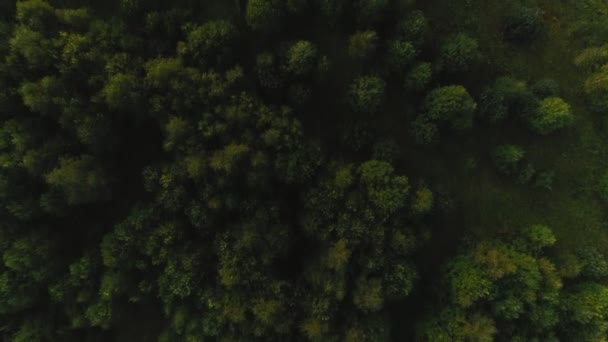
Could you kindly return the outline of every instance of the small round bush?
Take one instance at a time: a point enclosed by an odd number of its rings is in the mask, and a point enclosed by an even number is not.
[[[445,41],[440,50],[440,63],[442,68],[446,71],[452,73],[467,71],[474,66],[480,61],[481,57],[477,40],[470,37],[463,33],[461,33],[450,37]]]
[[[413,91],[421,91],[427,88],[431,81],[432,77],[432,69],[430,63],[420,63],[410,70],[406,76],[405,83],[406,89]]]
[[[377,45],[378,37],[375,31],[370,30],[366,31],[361,31],[357,32],[350,37],[349,44],[348,52],[350,57],[356,59],[364,59],[369,57],[375,52]]]
[[[560,92],[560,88],[558,83],[552,79],[546,78],[540,80],[536,82],[532,88],[532,92],[537,96],[542,99],[549,97],[555,97],[559,96]]]
[[[520,147],[514,145],[506,144],[497,147],[494,151],[492,157],[495,165],[499,171],[506,174],[510,174],[516,171],[525,154],[524,150]]]
[[[412,43],[406,41],[397,40],[390,42],[388,50],[388,64],[390,67],[391,71],[397,72],[401,72],[413,62],[415,58],[417,53],[416,49]]]
[[[373,147],[373,158],[376,160],[380,160],[389,162],[393,162],[397,160],[401,152],[399,144],[391,139],[385,139],[376,143]]]
[[[317,49],[310,41],[298,41],[290,47],[287,53],[286,70],[294,76],[303,76],[310,73],[315,67],[317,59]]]
[[[505,39],[511,43],[522,44],[527,44],[537,39],[541,34],[543,30],[543,23],[538,13],[538,9],[533,9],[522,6],[514,9],[509,12],[504,19],[503,24],[503,30]]]
[[[424,38],[429,27],[428,21],[424,15],[422,11],[416,10],[408,15],[404,20],[399,23],[397,28],[399,36],[418,45],[422,44],[424,42]]]
[[[352,110],[358,113],[372,113],[378,110],[384,101],[385,95],[385,83],[383,79],[377,76],[364,76],[356,79],[352,84],[349,90],[349,103]]]
[[[574,120],[569,104],[562,99],[557,97],[550,97],[541,101],[536,114],[530,117],[529,122],[530,125],[533,130],[543,135],[551,133],[557,130],[568,126],[572,124]]]

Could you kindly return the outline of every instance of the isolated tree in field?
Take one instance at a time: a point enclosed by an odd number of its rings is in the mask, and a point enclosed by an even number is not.
[[[385,99],[385,82],[379,76],[363,76],[354,80],[350,87],[348,97],[349,95],[349,103],[352,110],[358,113],[372,113],[377,111],[383,103]]]
[[[542,19],[539,14],[540,10],[516,5],[516,7],[508,12],[503,21],[503,30],[505,39],[511,43],[524,44],[530,43],[539,38],[543,31],[543,26]]]
[[[387,55],[388,53],[388,64],[391,71],[401,73],[406,68],[411,65],[416,57],[417,53],[416,49],[412,43],[407,41],[398,40],[394,40],[389,43],[388,50]]]
[[[378,41],[378,37],[376,32],[371,30],[366,31],[359,31],[350,36],[349,43],[348,52],[350,57],[355,59],[362,60],[368,58],[372,56],[376,50]]]
[[[245,18],[248,25],[254,30],[266,32],[277,30],[282,24],[284,13],[284,2],[280,0],[251,0],[247,2]]]
[[[210,66],[216,66],[226,64],[230,55],[231,44],[235,41],[237,30],[233,24],[225,20],[211,20],[199,26],[190,27],[188,32],[186,41],[179,44],[179,54],[187,58],[187,61],[195,65]]]
[[[381,20],[383,15],[389,4],[389,0],[354,0],[354,6],[356,17],[359,23],[364,24],[370,24]]]
[[[521,147],[507,144],[499,146],[493,151],[492,157],[495,165],[499,171],[506,174],[510,174],[516,172],[521,162],[525,155],[524,151]]]
[[[453,85],[439,88],[433,90],[426,96],[424,104],[425,111],[423,115],[430,121],[439,123],[444,122],[449,123],[452,128],[456,130],[465,130],[471,128],[473,124],[473,114],[476,108],[475,102],[463,86]]]
[[[304,76],[311,73],[316,66],[317,60],[317,49],[310,41],[298,41],[290,47],[287,53],[287,58],[285,67],[287,72],[288,72],[295,76]]]
[[[412,68],[407,74],[405,80],[405,89],[412,91],[421,91],[425,90],[430,83],[432,79],[432,68],[430,63],[420,63]]]
[[[420,46],[424,42],[425,36],[428,30],[429,26],[428,20],[427,20],[422,11],[414,10],[406,16],[406,18],[399,22],[397,26],[397,33],[400,38],[413,42],[416,47]]]
[[[440,49],[439,62],[441,67],[448,73],[456,73],[468,71],[478,63],[481,59],[478,42],[472,38],[463,33],[459,33],[448,38],[443,44]]]
[[[549,97],[540,102],[537,113],[529,118],[529,123],[532,129],[541,134],[548,134],[572,124],[574,120],[569,104],[562,99],[557,97]]]

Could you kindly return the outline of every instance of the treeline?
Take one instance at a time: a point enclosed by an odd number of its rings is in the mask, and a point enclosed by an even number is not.
[[[399,4],[386,0],[254,0],[223,3],[227,16],[205,18],[188,6],[147,5],[144,1],[124,0],[114,16],[102,16],[93,8],[63,8],[42,0],[25,0],[1,5],[0,34],[0,240],[0,334],[9,341],[101,341],[114,340],[209,341],[294,340],[329,341],[383,341],[393,339],[387,305],[415,295],[419,277],[415,256],[427,246],[437,220],[450,207],[448,197],[423,179],[405,176],[400,166],[402,142],[384,138],[374,121],[397,99],[409,124],[402,128],[413,148],[424,149],[472,132],[474,126],[513,121],[542,136],[566,129],[575,119],[556,82],[545,78],[529,88],[526,82],[503,76],[480,91],[467,89],[460,81],[483,66],[484,57],[475,38],[460,32],[433,42],[430,21],[412,4]],[[436,277],[439,290],[435,301],[423,304],[415,322],[418,339],[426,341],[554,340],[595,341],[606,339],[608,329],[608,262],[600,252],[587,250],[560,260],[550,252],[556,238],[547,226],[518,227],[510,236],[469,239]],[[550,175],[533,169],[520,146],[505,144],[490,151],[498,171],[550,189]],[[519,8],[505,17],[505,39],[513,44],[527,44],[542,32],[542,21],[529,8]],[[585,52],[576,62],[593,72],[584,89],[605,106],[600,80],[608,54],[601,48]],[[293,25],[311,17],[317,28],[294,30]],[[338,38],[323,35],[338,31]]]

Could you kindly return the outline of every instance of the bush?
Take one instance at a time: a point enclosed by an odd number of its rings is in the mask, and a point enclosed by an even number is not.
[[[549,97],[556,97],[560,95],[560,89],[559,85],[555,80],[546,78],[547,79],[542,79],[535,83],[532,88],[532,92],[538,97],[542,99]]]
[[[385,94],[385,82],[379,76],[363,76],[355,80],[351,86],[349,92],[349,101],[351,109],[355,112],[360,113],[372,113],[377,111],[384,102]]]
[[[451,73],[464,72],[471,69],[473,67],[481,60],[481,55],[479,51],[479,46],[477,41],[463,33],[459,33],[447,39],[442,46],[440,50],[440,56],[439,58],[441,67],[447,72]]]
[[[398,24],[397,30],[400,37],[409,41],[413,42],[416,46],[421,45],[424,41],[425,36],[429,26],[428,22],[422,11],[416,10],[408,15],[405,19]]]
[[[259,53],[256,58],[256,71],[258,79],[261,85],[266,88],[272,89],[276,89],[281,87],[282,83],[282,78],[280,72],[276,66],[275,57],[270,53]]]
[[[388,6],[389,2],[388,0],[357,0],[354,5],[357,21],[362,24],[370,24],[381,20],[385,10]]]
[[[599,113],[604,113],[608,111],[608,65],[605,65],[596,72],[587,78],[585,82],[584,87],[585,92],[589,97],[591,109]]]
[[[396,40],[389,43],[388,54],[388,64],[391,71],[396,72],[401,72],[409,66],[414,60],[417,54],[416,49],[412,43],[406,41]]]
[[[410,70],[406,76],[405,83],[405,89],[413,91],[421,91],[425,89],[430,84],[432,77],[432,69],[430,63],[420,63]]]
[[[520,163],[523,159],[525,155],[525,151],[520,147],[514,145],[506,144],[497,147],[493,152],[492,157],[494,164],[500,172],[507,174],[512,174],[517,170]]]
[[[284,15],[283,2],[280,0],[249,0],[247,3],[245,18],[248,25],[255,30],[268,32],[277,30],[282,24]]]
[[[401,152],[400,147],[394,140],[390,139],[385,139],[376,143],[373,147],[373,159],[385,161],[393,163],[399,158]]]
[[[438,88],[433,90],[427,95],[425,102],[425,116],[429,121],[436,122],[449,122],[454,130],[463,130],[471,128],[473,124],[473,116],[476,106],[475,102],[463,86],[455,85]]]
[[[608,44],[598,47],[594,47],[588,48],[582,51],[575,59],[574,63],[579,67],[583,69],[592,71],[597,69],[608,63]]]
[[[305,41],[298,41],[291,46],[287,52],[286,71],[295,76],[303,76],[312,72],[315,67],[317,59],[317,49],[311,42]]]
[[[369,57],[375,52],[377,45],[378,37],[375,31],[370,30],[366,31],[359,31],[352,35],[349,40],[349,45],[348,52],[350,57],[356,59],[365,59]]]
[[[496,122],[504,119],[509,116],[516,115],[523,117],[528,117],[536,111],[537,104],[537,100],[533,93],[528,89],[526,83],[509,77],[500,77],[495,82],[493,86],[483,91],[480,97],[480,115],[484,118],[491,122]]]
[[[529,123],[532,129],[537,132],[544,135],[551,133],[557,130],[568,126],[572,124],[574,120],[574,118],[571,112],[570,107],[563,99],[556,97],[550,97],[541,101],[537,113],[529,118]]]
[[[542,20],[538,14],[539,10],[521,6],[512,10],[506,16],[503,21],[503,30],[505,39],[511,43],[522,44],[527,44],[537,39],[542,34],[543,28]]]

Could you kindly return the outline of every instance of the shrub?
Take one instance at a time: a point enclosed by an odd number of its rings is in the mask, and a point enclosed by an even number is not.
[[[520,163],[523,159],[525,155],[525,151],[520,147],[514,145],[506,144],[497,147],[494,151],[492,155],[493,160],[495,165],[500,172],[507,174],[512,174],[517,170]]]
[[[359,31],[352,35],[349,40],[349,45],[348,52],[350,57],[356,59],[364,59],[369,57],[375,52],[377,45],[378,37],[375,31],[370,30],[366,31]]]
[[[505,39],[512,43],[521,44],[526,44],[532,42],[540,36],[543,30],[543,25],[542,20],[538,14],[539,10],[521,6],[510,11],[503,20],[503,30]]]
[[[537,113],[529,118],[529,124],[533,130],[543,135],[551,133],[557,130],[568,126],[573,123],[574,119],[569,106],[563,99],[556,97],[550,97],[541,101]]]
[[[450,123],[453,129],[460,130],[464,130],[472,127],[473,123],[473,114],[476,108],[476,104],[465,88],[458,85],[452,85],[439,88],[432,90],[427,96],[425,100],[425,115],[428,120],[435,122],[446,122]]]
[[[298,41],[290,47],[287,53],[286,70],[295,76],[303,76],[310,73],[315,68],[317,57],[317,49],[311,42],[305,41]]]
[[[556,97],[560,95],[560,88],[558,83],[552,79],[546,78],[540,80],[535,83],[531,90],[537,96],[542,99],[549,97]]]
[[[439,58],[441,67],[446,71],[450,73],[463,72],[469,70],[480,61],[481,57],[477,40],[470,37],[463,33],[459,33],[447,39],[444,43],[440,50],[440,56]]]
[[[425,89],[429,84],[432,78],[432,69],[430,63],[420,63],[410,70],[406,76],[405,83],[405,89],[413,91],[421,91]]]
[[[417,46],[423,43],[427,31],[429,26],[428,21],[424,15],[422,11],[416,10],[409,14],[406,18],[399,23],[397,28],[398,34],[400,37],[412,42]]]
[[[391,70],[395,72],[401,72],[413,62],[417,54],[416,49],[412,43],[406,41],[397,40],[390,42],[388,50],[388,64]]]
[[[360,113],[372,113],[378,110],[384,101],[385,93],[385,82],[379,76],[363,76],[355,80],[351,86],[349,92],[349,101],[351,109],[355,112]]]

